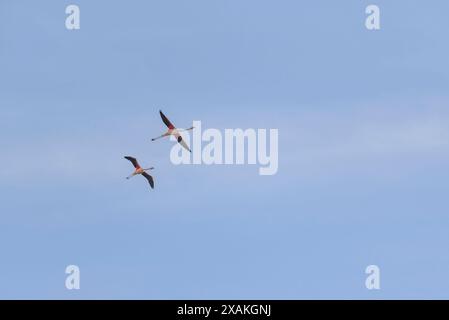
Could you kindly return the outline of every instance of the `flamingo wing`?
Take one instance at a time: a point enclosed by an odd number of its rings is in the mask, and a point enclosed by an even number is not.
[[[178,133],[176,133],[175,136],[177,140],[177,142],[187,150],[190,152],[191,152],[191,151],[187,144],[183,139],[181,135]]]
[[[170,129],[174,129],[175,127],[169,120],[162,112],[160,109],[160,115],[162,119],[162,120],[166,126]]]
[[[143,176],[147,179],[152,189],[154,189],[154,180],[152,176],[145,172],[143,172],[142,175]]]
[[[136,169],[140,168],[140,165],[138,163],[136,158],[129,156],[125,156],[124,158],[130,161]]]

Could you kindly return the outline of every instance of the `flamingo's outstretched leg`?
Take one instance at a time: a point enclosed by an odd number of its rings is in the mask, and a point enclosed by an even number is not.
[[[187,129],[177,129],[178,133],[179,132],[189,131],[194,129],[194,127],[191,127]]]

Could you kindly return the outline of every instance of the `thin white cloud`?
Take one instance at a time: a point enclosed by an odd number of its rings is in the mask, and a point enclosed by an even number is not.
[[[449,110],[445,106],[444,101],[423,107],[417,106],[376,105],[320,109],[306,108],[289,108],[290,112],[276,112],[275,117],[270,109],[264,109],[252,116],[257,119],[256,127],[263,123],[268,128],[279,128],[280,139],[279,156],[279,173],[286,172],[293,180],[297,177],[340,174],[341,168],[345,168],[345,174],[351,173],[351,168],[360,165],[368,165],[379,166],[379,161],[389,161],[399,172],[405,162],[420,162],[423,157],[431,158],[449,155]],[[164,163],[168,160],[169,147],[165,144],[153,145],[148,138],[163,129],[158,118],[150,127],[145,118],[113,119],[105,119],[106,126],[90,127],[81,135],[67,133],[68,136],[49,137],[44,141],[25,140],[21,137],[3,144],[3,155],[0,159],[0,177],[3,184],[51,180],[60,178],[80,183],[92,179],[109,182],[117,177],[126,175],[130,169],[129,164],[121,160],[124,153],[150,157],[149,161]],[[242,110],[229,115],[222,114],[214,116],[211,112],[203,122],[203,130],[209,127],[208,123],[226,123],[226,118],[239,118],[239,112],[246,113]],[[115,123],[133,125],[125,132],[112,129]],[[240,125],[251,126],[251,117],[242,116]],[[233,179],[248,179],[239,169]],[[224,169],[226,178],[230,177],[232,170]],[[220,178],[220,171],[215,170],[212,174]],[[148,128],[155,126],[152,132]]]

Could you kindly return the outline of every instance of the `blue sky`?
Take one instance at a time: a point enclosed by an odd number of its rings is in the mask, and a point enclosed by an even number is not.
[[[449,169],[449,46],[447,40],[449,3],[445,1],[277,1],[113,1],[0,1],[0,254],[0,298],[124,299],[212,299],[449,298],[449,231],[449,204],[447,198]],[[200,119],[204,128],[279,128],[279,172],[273,176],[258,176],[258,166],[173,166],[169,159],[171,141],[149,141],[164,130],[157,111],[162,108],[175,124],[186,127]],[[156,189],[151,192],[143,178],[123,179],[133,170],[123,156],[133,155],[155,168]],[[381,30],[373,32],[364,27],[366,5],[379,4],[381,11]],[[81,8],[81,30],[65,30],[65,6],[75,3]],[[381,291],[366,290],[364,269],[374,263],[381,269]],[[81,290],[65,289],[65,266],[75,264],[81,268]]]

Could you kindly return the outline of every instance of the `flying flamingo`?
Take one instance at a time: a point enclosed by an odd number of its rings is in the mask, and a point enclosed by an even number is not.
[[[193,127],[186,129],[177,129],[168,119],[162,112],[163,111],[159,111],[163,122],[168,127],[168,131],[160,136],[152,139],[150,140],[154,141],[161,138],[172,135],[176,137],[178,143],[182,145],[185,149],[191,152],[191,150],[183,139],[179,132],[191,130],[195,128]]]
[[[155,168],[154,167],[146,168],[145,169],[140,167],[139,163],[138,163],[136,158],[128,156],[123,157],[128,160],[132,163],[135,168],[135,171],[129,176],[125,178],[128,179],[129,179],[136,175],[140,174],[145,177],[148,181],[152,189],[154,189],[154,182],[153,177],[146,172],[147,170],[151,170]]]

